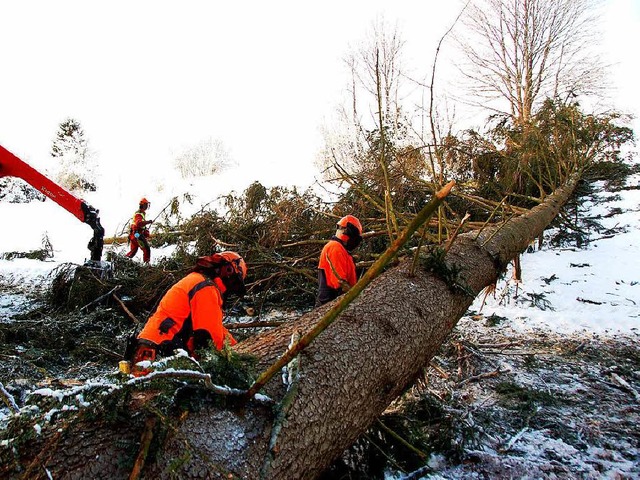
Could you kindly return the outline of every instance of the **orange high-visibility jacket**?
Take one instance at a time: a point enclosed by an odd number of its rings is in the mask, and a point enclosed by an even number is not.
[[[138,338],[152,342],[159,346],[167,345],[176,348],[185,348],[186,343],[193,334],[199,330],[203,330],[209,334],[217,349],[222,349],[226,338],[232,345],[238,343],[222,324],[223,313],[222,309],[225,286],[219,278],[211,279],[194,271],[172,286],[162,299],[155,313],[150,317]]]
[[[355,263],[352,256],[346,249],[341,241],[336,238],[332,238],[324,247],[320,256],[318,268],[323,270],[326,279],[326,283],[328,287],[341,290],[340,278],[352,287],[357,281]]]
[[[146,228],[149,222],[146,221],[146,212],[142,210],[139,210],[134,213],[131,224],[130,231],[131,229],[131,234],[135,234],[137,232],[144,235],[145,237],[149,237],[149,232],[147,228]]]

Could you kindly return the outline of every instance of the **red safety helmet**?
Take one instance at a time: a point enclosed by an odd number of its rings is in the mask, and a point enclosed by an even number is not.
[[[220,268],[219,275],[223,279],[236,274],[243,280],[246,278],[247,272],[247,265],[243,258],[235,252],[229,251],[225,251],[220,253],[215,253],[209,256],[199,257],[196,261],[196,266],[206,269]]]
[[[139,205],[141,206],[146,205],[147,207],[150,206],[150,202],[144,197],[140,200]]]
[[[347,229],[348,225],[350,224],[357,230],[359,235],[362,235],[362,227],[361,223],[358,218],[352,215],[346,215],[337,222],[337,228],[343,229]]]
[[[246,279],[247,273],[247,266],[245,261],[240,255],[235,252],[231,251],[226,251],[219,254],[222,257],[233,267],[233,271],[229,274],[235,273],[240,275],[243,280]]]
[[[247,265],[243,258],[235,252],[230,251],[226,251],[197,259],[195,270],[212,277],[219,277],[226,288],[225,296],[230,293],[242,297],[246,294],[246,288],[244,283],[247,273]]]
[[[337,222],[337,229],[342,230],[342,233],[338,233],[337,236],[341,241],[345,243],[346,250],[353,250],[359,245],[362,239],[362,226],[358,218],[352,215],[346,215]]]

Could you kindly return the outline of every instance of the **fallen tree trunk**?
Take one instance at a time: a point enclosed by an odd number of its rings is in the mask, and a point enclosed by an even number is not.
[[[133,470],[143,478],[195,478],[300,479],[317,477],[356,439],[415,378],[430,360],[477,295],[487,286],[493,284],[509,262],[541,234],[573,192],[578,179],[574,179],[529,213],[482,232],[460,235],[447,253],[446,264],[460,270],[459,282],[466,288],[458,288],[419,266],[411,275],[411,261],[406,261],[382,274],[297,358],[299,375],[288,392],[279,376],[267,383],[265,393],[279,402],[277,410],[253,401],[230,409],[208,404],[179,418],[161,419],[165,428],[149,441],[148,424],[141,409],[129,417],[107,422],[102,419],[83,420],[40,443],[37,448],[17,450],[12,465],[0,469],[0,474],[33,478],[50,474],[55,478],[127,478]],[[238,344],[236,351],[256,355],[261,367],[266,367],[283,355],[293,335],[302,335],[311,329],[331,305],[313,311],[297,320]],[[138,462],[144,449],[145,465]]]

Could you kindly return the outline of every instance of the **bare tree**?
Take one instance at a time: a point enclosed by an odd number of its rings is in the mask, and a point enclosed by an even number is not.
[[[402,51],[405,43],[397,29],[390,29],[382,20],[373,26],[372,36],[367,45],[360,50],[357,55],[348,60],[353,75],[358,79],[360,86],[376,100],[376,106],[382,105],[382,114],[387,122],[396,123],[400,109],[399,104],[400,79],[402,70]],[[355,105],[356,90],[352,91]]]
[[[230,156],[222,141],[218,139],[208,138],[184,150],[175,157],[173,163],[175,167],[183,178],[197,177],[211,175],[219,172],[229,165],[230,161]]]
[[[408,180],[426,175],[426,165],[420,139],[412,125],[409,97],[416,94],[415,84],[408,83],[403,64],[403,50],[405,43],[397,29],[380,20],[373,25],[364,43],[344,60],[350,74],[349,97],[340,111],[340,116],[332,131],[325,134],[325,147],[319,155],[318,165],[325,168],[326,179],[343,184],[366,200],[361,211],[356,212],[366,217],[383,215],[385,226],[392,237],[404,220],[396,216],[407,210],[414,210],[416,199],[425,195],[411,189]]]
[[[567,98],[601,92],[603,85],[603,66],[592,48],[597,30],[595,8],[600,0],[476,0],[469,10],[465,20],[468,36],[458,38],[466,59],[462,69],[463,76],[470,82],[475,104],[487,107],[487,101],[506,100],[507,107],[503,108],[504,103],[491,103],[495,110],[510,115],[515,124],[525,124],[530,118],[535,107],[548,98]]]
[[[391,27],[382,18],[374,23],[367,37],[361,46],[346,57],[345,62],[351,77],[348,89],[349,97],[339,112],[339,131],[325,133],[325,146],[318,163],[325,167],[337,161],[350,171],[371,170],[372,164],[377,165],[380,161],[377,155],[371,155],[371,151],[380,148],[384,141],[382,131],[387,136],[386,142],[396,142],[407,133],[403,129],[403,110],[401,106],[403,85],[401,81],[403,77],[402,52],[405,43],[398,29]]]

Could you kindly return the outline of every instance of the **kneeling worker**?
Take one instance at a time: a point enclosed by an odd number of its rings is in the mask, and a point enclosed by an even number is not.
[[[219,351],[227,341],[233,346],[237,342],[223,325],[223,299],[229,294],[243,296],[245,292],[244,280],[247,273],[247,267],[243,258],[235,252],[228,251],[199,258],[190,273],[171,287],[161,300],[157,310],[149,319],[137,338],[137,346],[133,359],[132,374],[143,375],[147,372],[135,365],[142,361],[154,361],[157,353],[163,356],[171,355],[174,349],[185,349],[192,357],[196,350],[207,346],[210,340]]]
[[[325,245],[321,253],[318,266],[318,277],[319,287],[316,302],[317,307],[336,298],[350,289],[357,281],[355,263],[351,253],[362,241],[362,226],[359,220],[353,215],[347,215],[338,221],[336,233]]]

